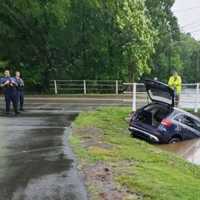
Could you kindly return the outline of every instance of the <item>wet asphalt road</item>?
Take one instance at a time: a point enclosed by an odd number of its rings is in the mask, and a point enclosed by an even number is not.
[[[35,98],[26,98],[25,112],[17,117],[12,116],[8,117],[0,114],[0,200],[84,200],[88,198],[81,178],[78,174],[74,157],[67,143],[67,139],[70,132],[70,125],[79,112],[87,110],[92,110],[100,106],[119,106],[126,105],[131,106],[131,103],[125,99],[117,97],[87,98],[46,98],[42,97]],[[164,150],[173,152],[196,164],[200,164],[200,140],[193,140],[177,144],[161,146]],[[4,106],[3,99],[0,98],[0,111],[2,112],[2,107]]]
[[[26,111],[17,117],[0,115],[0,200],[84,200],[88,198],[84,187],[83,182],[77,172],[74,157],[67,143],[67,139],[70,132],[70,127],[71,123],[80,111],[93,109],[100,105],[127,105],[120,100],[107,100],[103,99],[99,100],[85,99],[66,99],[60,98],[56,99],[38,98],[27,98],[25,107]],[[3,100],[1,99],[1,108],[3,105]]]

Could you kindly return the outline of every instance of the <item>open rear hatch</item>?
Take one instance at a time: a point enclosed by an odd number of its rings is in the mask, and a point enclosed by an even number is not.
[[[159,137],[159,133],[158,129],[163,120],[164,119],[172,112],[174,105],[174,91],[167,85],[163,83],[157,81],[149,80],[145,80],[145,85],[147,93],[153,104],[150,104],[137,111],[130,121],[130,125],[129,130],[137,137],[155,142],[159,142],[160,141]]]
[[[150,80],[145,80],[145,85],[147,93],[152,102],[163,103],[168,105],[172,107],[174,107],[174,93],[173,89],[172,89],[167,85],[158,81]]]

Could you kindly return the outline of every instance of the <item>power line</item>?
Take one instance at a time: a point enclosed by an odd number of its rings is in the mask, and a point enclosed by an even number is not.
[[[197,9],[199,9],[200,7],[200,6],[195,6],[197,7],[192,7],[181,10],[172,10],[176,13],[178,13],[187,11],[191,11]]]
[[[200,28],[198,29],[197,29],[193,31],[188,31],[191,33],[195,33],[200,32]]]
[[[184,32],[195,33],[199,31],[200,31],[200,24],[197,28],[196,26],[196,29],[190,30],[183,30]]]
[[[195,27],[193,27],[193,28],[189,30],[182,28],[180,29],[187,32],[195,32],[199,30],[200,29],[200,25],[199,25]]]
[[[192,31],[187,30],[189,31],[185,30],[182,30],[181,32],[193,34],[192,35],[196,34],[195,35],[199,33],[200,33],[200,27],[199,25],[199,29],[196,29]]]
[[[199,27],[200,23],[200,18],[198,21],[194,21],[185,25],[181,26],[181,28],[190,27],[191,26],[198,25]]]
[[[181,30],[188,32],[196,32],[197,29],[198,31],[200,27],[200,23],[199,25],[197,25],[193,27],[187,28],[181,27],[180,31]]]

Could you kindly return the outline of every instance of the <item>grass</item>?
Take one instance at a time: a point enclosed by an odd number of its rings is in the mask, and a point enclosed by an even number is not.
[[[137,194],[141,199],[148,200],[200,200],[200,168],[187,162],[176,156],[162,151],[155,147],[142,141],[130,137],[127,130],[128,125],[125,119],[128,115],[130,111],[128,108],[113,108],[103,108],[93,112],[85,112],[80,114],[75,121],[73,135],[69,138],[74,151],[78,158],[82,169],[90,165],[94,165],[98,162],[101,162],[110,166],[114,175],[114,182],[120,188],[126,188],[129,194]],[[88,146],[83,145],[90,139],[94,142]],[[123,199],[131,199],[126,194]],[[110,148],[104,148],[106,144]],[[98,144],[103,144],[105,145],[96,145]]]

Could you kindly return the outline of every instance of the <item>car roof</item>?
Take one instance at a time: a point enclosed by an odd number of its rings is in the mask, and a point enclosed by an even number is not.
[[[200,118],[191,113],[179,108],[175,107],[173,107],[170,114],[169,113],[168,118],[173,118],[178,115],[180,114],[185,115],[194,119],[198,121],[199,122],[200,122]],[[170,108],[169,105],[159,102],[154,102],[149,104],[148,104],[142,108],[144,108],[147,107],[151,105],[153,106],[154,105],[159,105],[164,106]]]
[[[193,114],[181,109],[175,107],[174,110],[175,111],[177,112],[175,113],[181,114],[185,115],[194,119],[200,122],[200,118],[196,116]],[[176,115],[178,114],[174,114]]]

